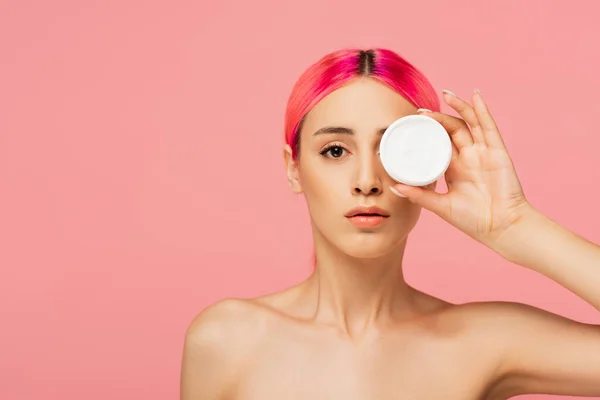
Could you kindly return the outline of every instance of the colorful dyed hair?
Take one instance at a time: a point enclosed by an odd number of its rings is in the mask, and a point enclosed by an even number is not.
[[[400,94],[416,107],[439,111],[440,107],[439,99],[433,87],[426,77],[410,63],[394,52],[386,49],[377,48],[372,50],[346,49],[336,51],[326,55],[308,68],[300,77],[294,86],[288,101],[285,118],[285,140],[292,148],[294,157],[299,156],[299,135],[306,114],[323,98],[356,77],[371,77],[379,80]]]

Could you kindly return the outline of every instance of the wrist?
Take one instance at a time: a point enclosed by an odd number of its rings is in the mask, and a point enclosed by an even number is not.
[[[549,220],[529,203],[523,203],[515,212],[513,220],[510,225],[493,240],[489,247],[502,257],[510,262],[523,265],[525,256],[527,252],[533,250],[534,241],[539,238],[538,235],[544,230],[544,226]]]

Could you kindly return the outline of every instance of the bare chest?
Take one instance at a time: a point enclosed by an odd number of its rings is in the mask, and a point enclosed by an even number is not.
[[[240,371],[239,380],[232,397],[237,400],[297,399],[341,399],[348,400],[427,399],[462,400],[485,398],[487,372],[478,360],[476,353],[468,350],[457,340],[433,340],[425,338],[398,338],[394,340],[378,340],[366,345],[358,347],[333,341],[296,341],[273,338],[270,343],[259,348]]]

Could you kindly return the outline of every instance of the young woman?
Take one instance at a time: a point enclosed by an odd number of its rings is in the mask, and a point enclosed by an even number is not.
[[[525,392],[600,397],[600,327],[578,322],[526,305],[506,302],[451,304],[410,287],[403,278],[402,261],[409,235],[424,207],[510,261],[543,274],[575,293],[600,310],[600,248],[546,218],[527,201],[497,127],[479,91],[475,90],[469,103],[444,90],[443,100],[463,118],[440,113],[436,94],[424,75],[395,53],[384,48],[366,51],[351,49],[329,54],[310,67],[295,85],[288,104],[285,128],[284,160],[290,189],[305,196],[312,224],[316,265],[310,278],[287,290],[253,299],[226,299],[210,306],[193,319],[186,336],[181,379],[182,400],[251,399],[358,399],[505,399]],[[417,113],[429,116],[444,125],[454,145],[452,162],[445,176],[449,193],[435,193],[435,185],[424,188],[396,184],[384,171],[378,153],[379,138],[387,126],[400,117]]]

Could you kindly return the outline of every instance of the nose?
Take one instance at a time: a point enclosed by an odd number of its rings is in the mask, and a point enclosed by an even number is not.
[[[382,193],[382,180],[380,175],[382,172],[381,162],[378,156],[374,155],[367,155],[369,156],[362,157],[357,166],[356,177],[355,184],[352,191],[354,195],[378,195]]]

